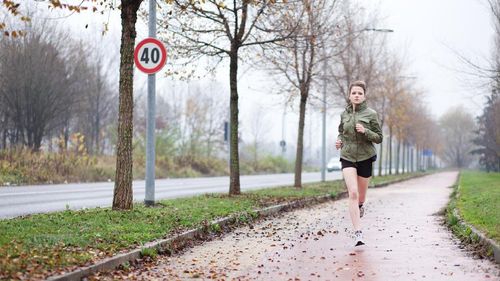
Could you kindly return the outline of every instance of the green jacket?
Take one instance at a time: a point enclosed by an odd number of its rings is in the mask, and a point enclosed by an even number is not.
[[[377,143],[378,144],[382,142],[383,137],[376,111],[370,108],[367,108],[366,101],[357,106],[355,113],[350,102],[347,106],[345,110],[341,115],[341,121],[339,127],[339,134],[338,139],[342,140],[341,158],[353,162],[357,162],[366,160],[376,155],[376,150],[373,143]],[[365,134],[356,132],[355,127],[357,122],[363,125],[365,129]]]

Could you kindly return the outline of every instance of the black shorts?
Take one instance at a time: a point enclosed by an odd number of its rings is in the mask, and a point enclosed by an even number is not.
[[[368,178],[372,176],[372,165],[375,160],[376,160],[377,156],[376,155],[368,159],[358,162],[352,162],[341,158],[340,160],[342,165],[342,169],[346,168],[351,167],[355,168],[357,171],[357,175],[361,177]]]

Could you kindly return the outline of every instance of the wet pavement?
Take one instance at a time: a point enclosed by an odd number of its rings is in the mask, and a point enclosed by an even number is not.
[[[189,249],[182,255],[171,257],[161,257],[152,265],[127,273],[114,273],[113,279],[142,280],[381,280],[500,280],[499,267],[490,261],[473,258],[471,254],[461,248],[459,243],[441,223],[441,217],[437,214],[447,203],[452,189],[448,188],[456,181],[457,172],[447,172],[432,175],[368,191],[365,216],[362,220],[366,246],[354,247],[346,199],[326,203],[284,214],[276,218],[265,220],[252,226],[239,228],[219,239]]]

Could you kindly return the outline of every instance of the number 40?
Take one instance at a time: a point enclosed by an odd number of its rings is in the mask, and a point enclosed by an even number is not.
[[[141,61],[146,63],[147,64],[149,63],[150,57],[151,57],[152,62],[156,64],[157,63],[159,62],[160,56],[160,52],[158,48],[152,48],[151,51],[151,56],[150,56],[149,52],[149,48],[144,48],[144,49],[141,55]]]

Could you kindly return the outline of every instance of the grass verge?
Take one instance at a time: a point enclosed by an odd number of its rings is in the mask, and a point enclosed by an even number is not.
[[[458,185],[454,186],[454,190],[451,195],[451,199],[446,211],[446,222],[456,236],[466,244],[472,247],[478,254],[488,257],[492,257],[493,253],[492,249],[487,246],[480,243],[480,238],[468,227],[460,223],[458,218],[454,212],[458,212],[458,214],[466,223],[471,225],[481,232],[487,237],[493,240],[498,244],[500,240],[500,210],[497,203],[500,202],[500,173],[488,173],[476,171],[462,171],[459,180]]]
[[[304,188],[299,189],[289,186],[246,192],[239,196],[228,196],[224,194],[214,194],[185,198],[162,200],[153,208],[148,208],[141,204],[135,204],[132,211],[114,211],[109,208],[99,208],[76,211],[70,210],[46,214],[39,214],[0,221],[0,279],[42,279],[60,272],[91,264],[98,260],[135,248],[149,241],[173,236],[177,233],[204,225],[215,219],[237,214],[254,215],[256,209],[271,205],[293,201],[299,199],[329,194],[335,195],[345,190],[342,181],[332,181],[323,183],[304,184]],[[374,178],[375,182],[405,179],[415,174]],[[157,253],[147,252],[145,256],[153,256]]]

